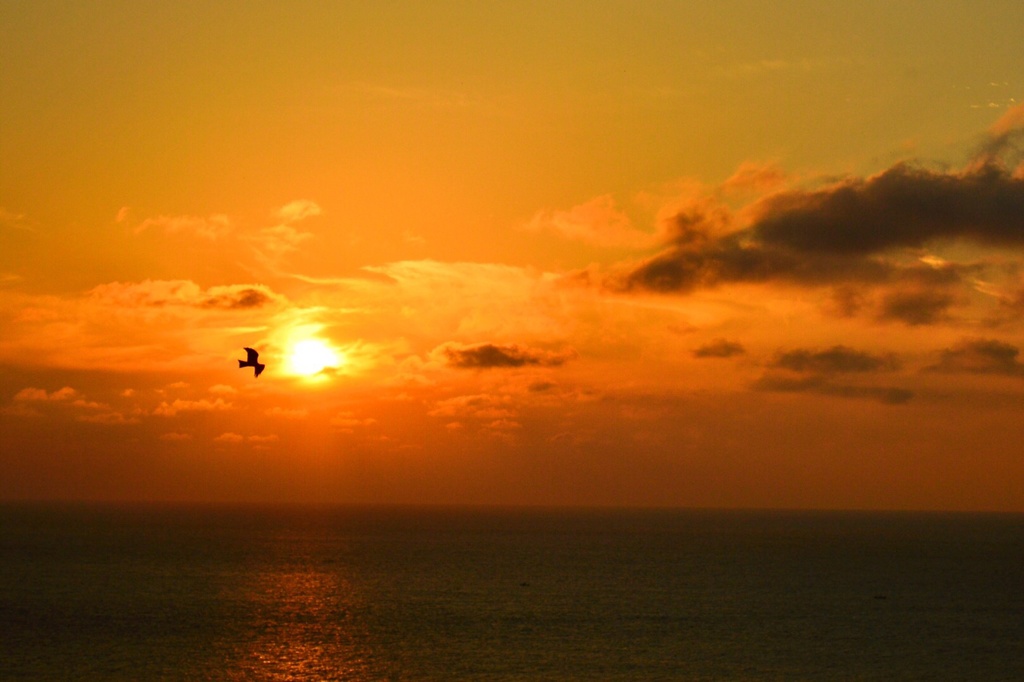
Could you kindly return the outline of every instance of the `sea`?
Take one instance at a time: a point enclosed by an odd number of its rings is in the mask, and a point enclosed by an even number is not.
[[[0,506],[0,680],[32,680],[1024,680],[1024,515],[855,512],[396,507],[210,506],[7,503]]]

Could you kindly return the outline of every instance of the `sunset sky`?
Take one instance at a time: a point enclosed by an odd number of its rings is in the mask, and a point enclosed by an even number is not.
[[[365,2],[0,2],[0,499],[608,505],[983,510],[1024,511],[1024,183],[1024,2],[970,2]],[[236,363],[255,347],[268,368],[258,379]]]

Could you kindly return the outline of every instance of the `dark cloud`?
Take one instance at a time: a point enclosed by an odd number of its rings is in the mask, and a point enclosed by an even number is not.
[[[530,392],[539,393],[551,391],[557,387],[555,383],[547,381],[539,381],[531,383],[527,388]]]
[[[575,355],[570,352],[557,353],[543,350],[512,345],[481,344],[467,345],[448,343],[437,348],[434,352],[440,355],[449,366],[467,369],[512,368],[527,366],[561,366]]]
[[[1002,164],[991,162],[961,173],[943,173],[901,164],[871,178],[850,180],[818,191],[782,193],[765,200],[760,208],[762,213],[749,230],[759,242],[807,253],[866,255],[897,247],[918,247],[937,239],[964,238],[987,244],[1004,245],[1024,245],[1024,179],[1015,177]]]
[[[232,309],[242,309],[257,308],[273,302],[273,298],[267,291],[254,288],[241,288],[218,292],[208,296],[199,306],[207,308]]]
[[[784,376],[773,374],[767,374],[754,383],[754,389],[768,392],[811,393],[844,398],[876,400],[888,404],[905,404],[913,398],[913,391],[896,387],[837,384],[824,377],[815,375],[800,377]]]
[[[876,355],[838,345],[825,350],[797,349],[780,353],[773,363],[774,367],[799,372],[811,372],[820,374],[853,373],[862,373],[884,371],[891,371],[899,367],[896,357]]]
[[[898,320],[910,325],[924,325],[936,323],[948,317],[948,311],[955,302],[956,298],[950,291],[938,289],[926,289],[909,291],[899,290],[888,293],[883,297],[879,317],[884,320]]]
[[[741,226],[733,214],[711,201],[693,202],[666,222],[667,248],[648,259],[625,266],[605,277],[606,286],[619,291],[688,292],[724,284],[784,282],[801,286],[829,286],[850,291],[872,287],[888,289],[878,313],[880,319],[927,325],[946,319],[956,300],[949,289],[977,276],[986,264],[957,265],[933,259],[922,263],[920,248],[939,241],[965,240],[984,245],[1024,247],[1024,178],[993,159],[962,172],[940,172],[901,163],[871,178],[848,179],[817,190],[793,190],[768,196],[737,215],[748,216]],[[845,315],[858,311],[859,296],[840,308]]]
[[[865,293],[859,289],[849,286],[839,286],[834,289],[832,293],[831,300],[827,307],[832,313],[841,317],[851,317],[859,313],[865,304]]]
[[[744,354],[745,350],[743,346],[737,342],[729,341],[725,339],[715,339],[709,343],[701,346],[693,351],[693,356],[699,358],[726,358]]]
[[[838,377],[888,372],[898,369],[900,363],[893,355],[877,355],[841,346],[835,346],[824,350],[796,349],[779,353],[766,373],[754,383],[754,390],[774,392],[799,393],[812,393],[843,398],[876,400],[888,404],[904,404],[914,396],[911,391],[899,387],[866,385],[837,381]]]
[[[970,339],[962,342],[956,346],[943,350],[939,362],[927,369],[932,371],[949,372],[959,372],[1013,376],[1024,376],[1024,365],[1018,361],[1019,349],[1012,345],[993,339]]]
[[[898,273],[897,267],[878,259],[854,259],[822,254],[814,258],[786,250],[746,242],[741,235],[730,235],[698,248],[672,247],[622,273],[612,276],[609,281],[612,288],[625,291],[647,290],[664,293],[692,291],[728,283],[762,283],[779,280],[812,285],[820,285],[849,281],[882,283],[894,280]]]

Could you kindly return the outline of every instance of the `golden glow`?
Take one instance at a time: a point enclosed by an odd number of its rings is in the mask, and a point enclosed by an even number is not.
[[[291,373],[303,376],[312,376],[320,373],[327,368],[337,368],[344,364],[344,357],[327,343],[318,339],[306,339],[296,343],[292,346],[288,356],[289,369]]]

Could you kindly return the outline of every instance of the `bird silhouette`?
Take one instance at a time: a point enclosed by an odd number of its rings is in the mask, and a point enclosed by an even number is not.
[[[265,368],[265,364],[259,363],[258,360],[258,352],[251,348],[246,347],[244,349],[248,355],[246,361],[238,360],[239,368],[248,367],[253,367],[255,371],[254,374],[258,378]]]

